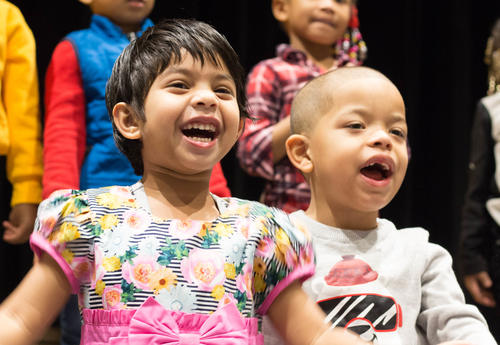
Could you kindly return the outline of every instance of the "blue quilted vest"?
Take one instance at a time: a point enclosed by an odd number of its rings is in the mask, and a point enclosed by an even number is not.
[[[124,48],[129,44],[129,40],[122,30],[105,17],[93,14],[89,28],[71,33],[64,38],[72,43],[78,58],[86,101],[86,137],[87,153],[82,166],[80,178],[80,189],[84,189],[114,185],[131,185],[140,178],[135,175],[132,167],[126,156],[119,151],[114,142],[111,122],[105,104],[105,87],[115,61]],[[137,35],[141,34],[148,27],[153,24],[150,20],[146,19]]]

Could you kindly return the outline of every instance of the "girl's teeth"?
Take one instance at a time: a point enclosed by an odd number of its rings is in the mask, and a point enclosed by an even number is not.
[[[209,138],[193,137],[192,140],[196,141],[205,142],[209,142],[212,140]]]

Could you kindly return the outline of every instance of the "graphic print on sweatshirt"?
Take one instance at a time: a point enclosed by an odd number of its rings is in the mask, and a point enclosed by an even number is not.
[[[397,329],[402,326],[402,313],[400,305],[395,301],[393,297],[369,292],[336,296],[320,300],[317,303],[327,315],[326,321],[330,322],[333,327],[343,327],[358,334],[365,340],[373,342],[374,344],[387,342],[392,337],[390,333],[397,338]],[[357,286],[374,282],[378,279],[378,273],[371,268],[365,261],[352,255],[344,255],[341,260],[332,267],[324,278],[325,283],[332,288],[341,287]]]

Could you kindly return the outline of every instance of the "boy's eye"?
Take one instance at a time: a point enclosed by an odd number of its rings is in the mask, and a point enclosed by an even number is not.
[[[403,130],[397,129],[391,129],[390,132],[392,134],[400,137],[404,139],[406,138],[406,134]]]
[[[364,127],[362,123],[352,123],[347,125],[347,128],[356,129],[363,129]]]

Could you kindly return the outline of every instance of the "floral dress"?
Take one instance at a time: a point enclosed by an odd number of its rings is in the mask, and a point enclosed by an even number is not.
[[[56,193],[41,203],[34,233],[31,238],[31,246],[38,256],[43,250],[54,258],[65,273],[72,287],[73,293],[78,294],[83,323],[81,344],[263,344],[260,330],[261,319],[276,296],[293,281],[306,279],[314,273],[314,258],[311,243],[307,234],[294,227],[285,213],[258,203],[234,198],[213,197],[221,214],[215,220],[206,222],[193,220],[161,219],[151,215],[141,182],[129,187],[106,187],[84,191],[64,190]]]

